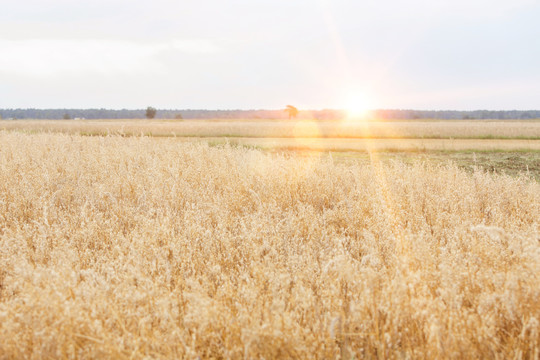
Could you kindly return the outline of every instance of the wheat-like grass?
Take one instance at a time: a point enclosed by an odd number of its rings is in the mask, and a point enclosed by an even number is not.
[[[317,137],[345,139],[350,138],[373,138],[396,139],[410,138],[445,139],[540,139],[540,121],[522,121],[518,120],[492,121],[467,120],[461,121],[386,121],[354,122],[299,120],[288,121],[266,120],[192,120],[178,121],[156,120],[2,120],[0,124],[0,130],[50,131],[91,135],[115,134],[140,136],[142,134],[156,136],[199,137],[245,137],[268,138],[296,138]]]
[[[379,164],[374,154],[373,165],[334,164],[331,158],[307,158],[263,153],[259,151],[146,138],[97,137],[0,132],[0,359],[23,358],[469,358],[539,358],[540,345],[540,184],[528,178],[490,175],[479,171],[469,174],[453,166]]]

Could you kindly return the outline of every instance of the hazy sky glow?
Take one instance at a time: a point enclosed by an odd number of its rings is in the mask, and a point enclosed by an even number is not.
[[[455,109],[540,109],[540,1],[530,0],[333,0],[234,0],[230,1],[112,0],[75,1],[70,0],[3,0],[0,16],[0,108],[30,107],[45,108],[143,108],[150,105],[160,108],[255,109],[283,108],[286,103],[309,109],[344,108],[358,93],[373,108]]]

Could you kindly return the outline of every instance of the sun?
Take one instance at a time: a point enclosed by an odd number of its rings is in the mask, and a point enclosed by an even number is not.
[[[364,121],[368,119],[370,115],[372,108],[372,104],[371,100],[367,94],[363,93],[353,93],[348,96],[345,103],[345,106],[347,121]]]

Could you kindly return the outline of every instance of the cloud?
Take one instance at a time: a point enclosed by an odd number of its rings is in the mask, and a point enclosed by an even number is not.
[[[211,41],[198,39],[177,39],[165,42],[158,42],[154,43],[119,40],[96,40],[90,39],[80,40],[58,39],[6,40],[0,40],[0,46],[2,53],[0,60],[0,73],[6,73],[28,77],[43,77],[67,74],[95,72],[100,73],[130,73],[140,71],[149,72],[159,70],[161,65],[159,59],[161,53],[177,52],[185,54],[206,54],[218,52],[220,48]]]

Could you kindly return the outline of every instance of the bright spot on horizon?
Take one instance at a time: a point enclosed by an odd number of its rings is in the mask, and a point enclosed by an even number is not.
[[[346,100],[345,105],[345,109],[347,113],[347,117],[346,118],[347,122],[365,121],[369,116],[370,113],[373,108],[373,101],[370,96],[363,92],[357,92],[349,94]]]

